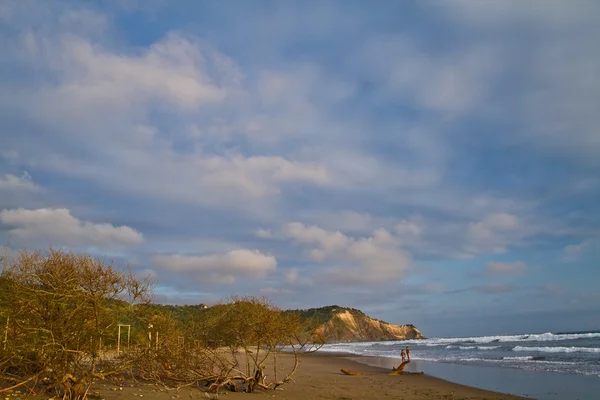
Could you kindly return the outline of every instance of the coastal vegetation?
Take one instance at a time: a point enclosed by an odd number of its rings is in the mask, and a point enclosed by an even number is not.
[[[24,251],[15,257],[3,256],[0,277],[0,315],[2,326],[2,342],[0,348],[0,393],[20,387],[31,393],[44,393],[67,399],[85,399],[93,382],[107,379],[118,381],[126,378],[151,382],[164,389],[202,384],[209,391],[226,390],[252,392],[260,388],[268,390],[289,382],[296,371],[300,354],[317,348],[323,341],[311,327],[311,321],[301,317],[299,313],[283,312],[265,298],[235,297],[211,307],[199,306],[172,307],[151,304],[152,286],[147,279],[139,279],[131,272],[118,269],[112,263],[86,255],[51,249],[46,252]],[[284,347],[296,356],[290,371],[278,375],[277,352]],[[267,362],[275,367],[268,381],[264,370]]]
[[[209,393],[222,390],[250,392],[273,389],[291,381],[298,368],[300,355],[317,350],[326,341],[351,338],[355,340],[392,339],[403,333],[385,322],[371,319],[358,310],[334,306],[305,310],[281,310],[266,298],[248,297],[232,297],[218,304],[178,306],[151,304],[153,284],[147,279],[140,278],[130,271],[117,268],[113,263],[84,254],[77,254],[62,250],[50,249],[46,251],[23,251],[14,257],[2,256],[0,279],[0,319],[2,338],[0,349],[0,393],[17,388],[32,393],[43,393],[66,399],[86,399],[93,383],[109,379],[116,383],[129,379],[152,383],[162,390],[177,389],[187,386],[200,386]],[[283,350],[292,354],[293,362],[285,365],[278,362],[278,354]]]

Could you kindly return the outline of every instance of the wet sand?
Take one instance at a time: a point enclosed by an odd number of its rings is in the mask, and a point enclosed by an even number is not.
[[[311,354],[302,356],[299,368],[294,377],[294,381],[284,385],[276,390],[263,391],[253,394],[222,392],[218,396],[204,393],[200,388],[186,388],[179,390],[160,391],[152,385],[127,383],[121,388],[107,382],[96,384],[90,392],[108,400],[141,398],[150,400],[223,398],[238,399],[268,398],[296,400],[323,399],[347,400],[354,399],[381,399],[428,400],[437,399],[460,400],[513,400],[525,398],[516,396],[492,392],[453,383],[426,375],[411,375],[393,376],[389,375],[390,370],[370,366],[346,359],[344,355],[331,355]],[[365,376],[348,376],[340,372],[340,368],[365,373]],[[285,354],[280,356],[289,368],[293,356]],[[269,382],[270,376],[268,367],[265,371]]]

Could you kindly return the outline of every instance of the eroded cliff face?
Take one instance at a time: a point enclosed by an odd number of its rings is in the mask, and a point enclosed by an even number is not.
[[[345,342],[371,341],[390,340],[419,339],[425,338],[414,325],[395,325],[373,319],[358,311],[345,309],[340,309],[333,312],[332,318],[319,327],[319,333],[324,334],[328,343]]]

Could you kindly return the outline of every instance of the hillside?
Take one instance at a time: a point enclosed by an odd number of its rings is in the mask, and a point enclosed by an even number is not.
[[[346,342],[371,341],[414,339],[421,339],[425,337],[420,332],[413,324],[403,325],[395,325],[369,317],[359,310],[355,309],[340,307],[335,305],[315,309],[301,310],[296,310],[305,318],[311,318],[319,323],[319,333],[323,334],[327,339],[327,343]]]
[[[328,343],[370,341],[400,340],[407,339],[420,339],[425,338],[413,324],[401,325],[395,325],[369,317],[360,310],[333,305],[317,308],[298,310],[287,310],[283,313],[291,312],[299,313],[302,318],[311,320],[318,324],[318,333],[324,335]],[[166,314],[183,324],[199,323],[209,315],[212,308],[202,304],[198,305],[188,305],[182,306],[153,304],[147,307],[155,313]]]

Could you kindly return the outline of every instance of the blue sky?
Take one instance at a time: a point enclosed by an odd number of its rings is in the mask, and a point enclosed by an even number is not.
[[[211,303],[230,295],[266,295],[284,308],[302,308],[336,304],[354,307],[393,323],[415,323],[428,336],[600,328],[600,206],[600,79],[600,4],[592,1],[422,1],[418,2],[308,1],[203,2],[195,1],[14,1],[0,3],[0,240],[15,249],[57,246],[111,258],[157,280],[156,301],[182,304]]]

